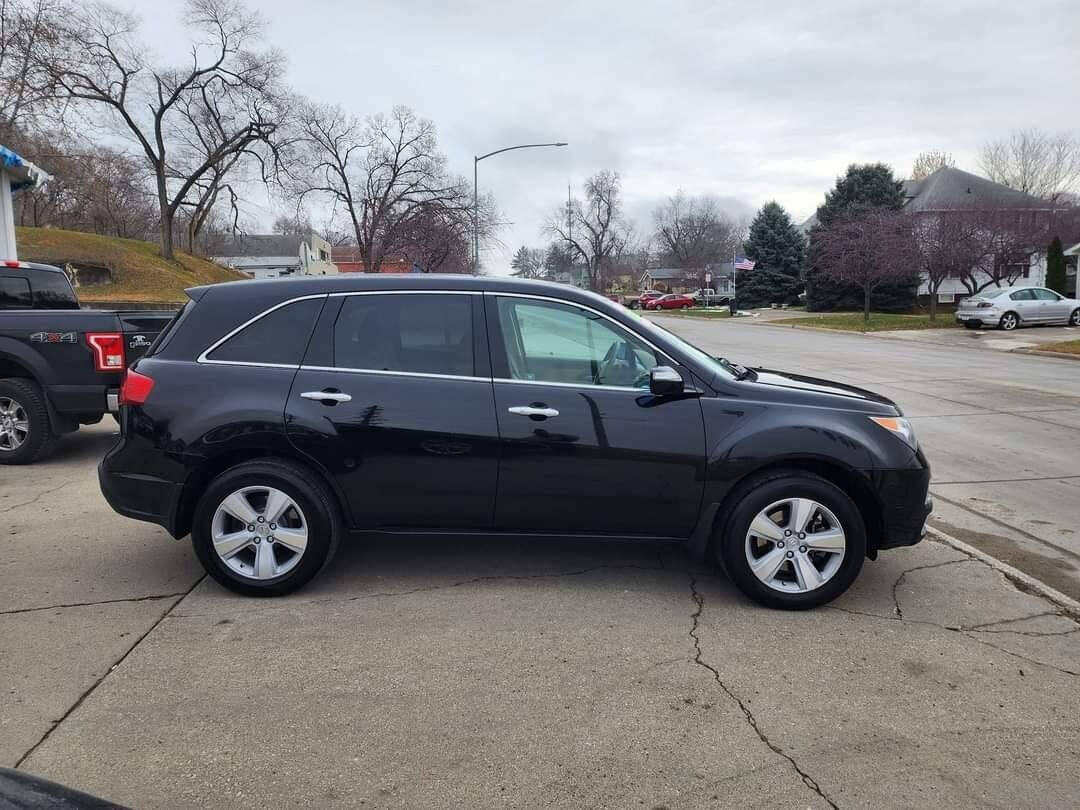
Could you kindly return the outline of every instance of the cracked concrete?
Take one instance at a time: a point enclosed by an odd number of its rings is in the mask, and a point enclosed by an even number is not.
[[[332,807],[654,807],[1069,806],[1080,791],[1080,700],[1076,696],[1080,625],[1045,600],[1022,591],[985,564],[937,542],[882,553],[845,595],[825,609],[795,614],[765,610],[747,602],[712,568],[691,563],[677,544],[391,537],[347,543],[331,569],[301,593],[282,600],[243,600],[202,578],[187,544],[166,540],[156,528],[114,517],[97,494],[92,455],[70,451],[52,464],[0,475],[0,487],[22,501],[53,480],[73,481],[56,496],[10,510],[0,603],[0,764],[13,765],[138,808],[306,806]]]

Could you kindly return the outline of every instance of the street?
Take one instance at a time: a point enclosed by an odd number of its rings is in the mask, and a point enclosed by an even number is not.
[[[825,608],[794,615],[753,606],[713,569],[689,564],[681,547],[661,543],[377,538],[348,543],[325,575],[294,596],[276,600],[243,599],[204,579],[187,542],[113,514],[99,494],[93,465],[113,440],[111,419],[64,443],[53,460],[30,468],[0,468],[5,587],[0,595],[0,761],[134,807],[272,806],[373,807],[594,807],[1018,805],[1064,806],[1075,801],[1080,733],[1076,718],[1080,625],[1050,602],[1018,589],[992,568],[936,541],[882,554],[843,597]],[[670,319],[672,327],[740,361],[824,373],[894,395],[911,414],[934,465],[939,525],[1030,570],[1040,568],[1063,590],[1074,585],[1076,464],[1077,392],[1068,363],[770,327]]]

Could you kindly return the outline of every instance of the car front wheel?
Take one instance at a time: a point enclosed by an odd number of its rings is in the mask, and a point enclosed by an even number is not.
[[[1014,312],[1006,312],[1001,318],[999,325],[1000,329],[1007,331],[1015,330],[1019,325],[1019,318]]]
[[[193,523],[192,540],[196,554],[208,574],[230,590],[249,596],[280,596],[296,590],[316,575],[331,559],[341,532],[340,520],[326,488],[303,468],[283,460],[266,460],[240,464],[219,475],[209,486],[200,498]]]
[[[775,472],[754,478],[742,484],[734,495],[735,505],[718,541],[716,552],[719,561],[738,588],[753,600],[769,607],[793,610],[812,608],[827,603],[846,591],[861,570],[866,550],[866,531],[859,509],[847,494],[829,481],[811,473],[793,470]]]

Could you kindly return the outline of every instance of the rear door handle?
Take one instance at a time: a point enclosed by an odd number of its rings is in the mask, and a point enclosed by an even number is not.
[[[507,409],[512,414],[540,418],[548,418],[559,416],[559,411],[553,408],[546,407],[524,406],[512,406]]]
[[[304,392],[300,394],[302,398],[319,401],[331,401],[337,403],[351,402],[352,397],[350,395],[336,391],[325,390],[321,391]]]

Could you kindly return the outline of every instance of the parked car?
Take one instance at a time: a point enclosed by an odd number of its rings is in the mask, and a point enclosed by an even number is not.
[[[631,299],[629,306],[632,309],[642,309],[646,308],[646,303],[660,297],[665,294],[661,291],[649,290],[643,292],[635,299]]]
[[[909,424],[891,401],[862,389],[782,372],[753,370],[718,359],[596,294],[542,281],[424,274],[249,281],[194,288],[183,313],[126,375],[120,398],[121,437],[98,467],[102,491],[116,512],[161,525],[175,538],[191,534],[194,551],[211,577],[239,594],[279,595],[301,587],[329,562],[338,543],[359,530],[418,533],[670,538],[686,542],[693,558],[717,560],[746,594],[769,606],[797,609],[823,604],[849,588],[867,556],[920,541],[929,511],[929,468]]]
[[[719,306],[727,303],[730,298],[730,294],[718,294],[714,289],[708,288],[701,288],[690,294],[697,306]]]
[[[1006,330],[1034,324],[1065,324],[1080,327],[1080,300],[1065,297],[1051,290],[1040,287],[1008,287],[988,289],[960,301],[955,314],[956,321],[968,328],[991,326]]]
[[[696,303],[693,298],[688,295],[680,294],[666,294],[645,303],[645,309],[650,310],[681,309],[688,309],[694,307]]]
[[[141,356],[175,313],[165,312],[82,310],[65,271],[48,265],[7,261],[0,263],[0,464],[26,464],[42,459],[53,449],[59,436],[76,431],[80,425],[98,423],[106,412],[116,409],[116,399],[127,364]]]

